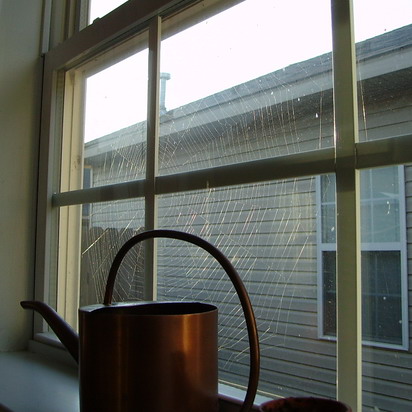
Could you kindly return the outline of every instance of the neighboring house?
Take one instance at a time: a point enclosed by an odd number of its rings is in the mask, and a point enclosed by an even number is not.
[[[261,340],[262,364],[260,390],[279,395],[335,396],[335,265],[334,176],[324,175],[270,181],[236,187],[227,187],[159,197],[159,227],[191,231],[215,243],[232,261],[245,282],[255,308]],[[161,116],[159,173],[165,175],[312,150],[333,145],[332,61],[330,53],[293,65],[165,113]],[[412,402],[412,355],[410,347],[411,323],[408,318],[411,307],[412,273],[407,255],[412,233],[411,214],[412,168],[408,165],[361,171],[362,246],[364,337],[364,404],[372,407],[377,404],[385,410],[396,412],[411,410]],[[370,140],[410,133],[412,122],[412,24],[358,44],[359,72],[359,131],[361,140]],[[204,299],[220,305],[220,345],[221,379],[244,384],[247,373],[247,345],[244,341],[242,319],[237,300],[229,282],[212,261],[200,251],[166,241],[159,243],[159,297],[170,299]],[[144,225],[143,207],[139,200],[84,206],[82,285],[83,303],[100,300],[109,264],[122,243]],[[146,123],[142,122],[85,144],[85,159],[88,185],[97,186],[142,178],[145,170]],[[140,252],[128,260],[117,297],[141,298],[143,257]]]

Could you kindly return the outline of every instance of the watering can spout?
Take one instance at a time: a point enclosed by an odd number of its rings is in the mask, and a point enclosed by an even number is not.
[[[55,310],[45,303],[38,301],[23,301],[19,303],[25,309],[32,309],[39,313],[45,320],[77,363],[79,362],[79,337],[78,335],[69,324],[60,317]]]

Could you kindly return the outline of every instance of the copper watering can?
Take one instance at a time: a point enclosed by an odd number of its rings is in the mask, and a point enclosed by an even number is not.
[[[160,237],[177,239],[197,245],[211,254],[220,264],[230,278],[239,297],[246,322],[250,349],[250,367],[248,389],[240,412],[249,411],[255,398],[259,376],[259,345],[255,318],[248,294],[238,274],[228,259],[213,245],[194,235],[183,232],[168,230],[153,230],[138,234],[125,243],[116,255],[109,272],[103,304],[91,305],[79,309],[79,336],[49,305],[36,301],[21,301],[22,308],[33,309],[41,314],[79,365],[80,395],[80,412],[171,412],[218,412],[217,308],[210,304],[194,302],[137,302],[111,303],[115,279],[122,260],[130,249],[143,240]]]

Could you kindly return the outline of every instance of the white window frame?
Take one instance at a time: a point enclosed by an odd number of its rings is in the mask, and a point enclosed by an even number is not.
[[[403,165],[398,165],[398,179],[399,191],[398,195],[399,203],[399,214],[400,236],[399,242],[381,242],[379,243],[361,242],[361,251],[393,251],[400,252],[400,260],[401,272],[400,276],[401,284],[401,302],[402,324],[402,344],[393,344],[364,339],[362,341],[364,345],[390,349],[405,350],[409,350],[409,330],[408,301],[408,281],[407,258],[406,219],[406,211],[405,174]],[[323,327],[324,323],[323,280],[323,261],[322,256],[324,251],[336,251],[336,243],[323,243],[322,238],[322,199],[321,176],[316,176],[316,183],[317,223],[317,266],[318,280],[317,284],[318,308],[318,337],[321,339],[335,341],[337,337],[324,333]]]
[[[168,193],[285,178],[333,173],[337,176],[337,248],[338,252],[337,267],[337,398],[351,405],[354,411],[362,410],[362,363],[360,266],[359,215],[359,169],[412,162],[411,135],[391,137],[377,141],[359,142],[357,120],[356,67],[351,0],[331,0],[333,39],[333,60],[335,147],[235,165],[170,176],[157,176],[156,150],[158,127],[159,63],[159,37],[162,16],[168,11],[194,3],[199,4],[187,12],[195,18],[198,10],[213,12],[227,4],[222,0],[187,1],[181,0],[130,0],[113,12],[78,33],[45,54],[40,153],[38,221],[36,273],[36,298],[55,304],[56,288],[53,274],[57,272],[57,233],[59,209],[64,206],[145,196],[147,210],[153,213],[147,213],[145,227],[156,227],[156,196]],[[94,56],[143,27],[150,27],[150,47],[152,54],[149,69],[152,74],[149,89],[149,123],[151,148],[148,152],[148,167],[146,179],[110,187],[60,191],[59,178],[55,172],[61,168],[62,98],[65,73],[82,62]],[[156,265],[154,249],[148,266],[149,273]],[[36,332],[44,331],[44,324],[37,319]],[[152,284],[146,294],[154,294]],[[73,311],[71,306],[64,304],[66,310]]]

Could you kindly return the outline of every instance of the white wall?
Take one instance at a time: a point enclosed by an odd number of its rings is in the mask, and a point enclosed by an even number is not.
[[[8,351],[24,348],[31,331],[31,323],[32,315],[19,307],[19,300],[32,299],[34,280],[35,213],[36,201],[38,133],[39,125],[41,73],[40,44],[41,38],[42,0],[0,0],[0,140],[1,144],[0,155],[0,351]]]

